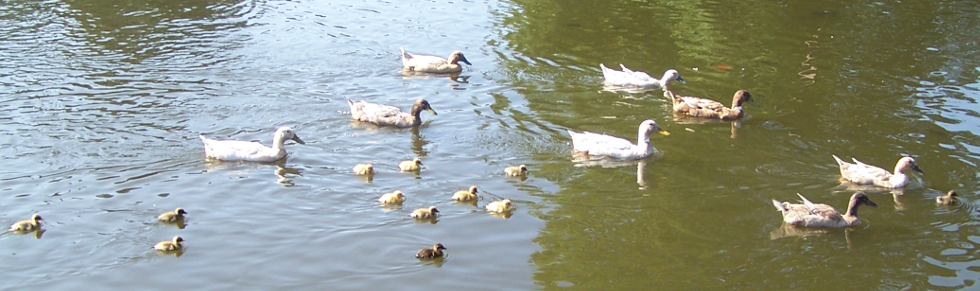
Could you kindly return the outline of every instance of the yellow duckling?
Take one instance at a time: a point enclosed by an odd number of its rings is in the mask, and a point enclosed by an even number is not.
[[[504,199],[500,201],[494,201],[490,203],[486,206],[487,211],[497,213],[503,213],[508,212],[514,209],[511,200],[507,199]]]
[[[386,193],[379,198],[379,202],[383,204],[399,204],[404,202],[405,198],[403,192],[399,190],[395,190],[394,192]]]
[[[375,171],[372,164],[358,164],[353,167],[353,172],[358,175],[368,175],[373,174],[376,172]]]
[[[155,250],[163,252],[173,252],[182,250],[183,246],[182,244],[185,240],[179,236],[175,236],[172,241],[164,241],[157,243],[154,247]]]
[[[958,201],[956,197],[958,196],[956,192],[952,190],[951,190],[946,194],[948,195],[938,196],[935,201],[939,204],[946,205],[950,205],[954,204]]]
[[[425,259],[438,258],[444,256],[443,250],[447,249],[440,243],[436,243],[432,248],[424,248],[417,252],[416,257],[420,259]]]
[[[515,177],[523,176],[527,174],[528,172],[526,165],[521,165],[517,166],[511,166],[504,168],[504,172],[506,176]]]
[[[158,220],[161,222],[173,223],[183,221],[187,212],[182,208],[178,207],[172,212],[166,212],[158,216]]]
[[[11,225],[9,230],[17,232],[31,232],[40,229],[41,226],[40,221],[44,220],[40,215],[35,213],[32,216],[30,220],[25,220],[19,221]]]
[[[413,218],[418,219],[428,219],[435,218],[437,213],[439,213],[439,212],[435,206],[431,206],[428,208],[419,208],[413,211],[410,216]]]
[[[414,158],[416,159],[403,161],[399,164],[399,167],[400,171],[406,172],[419,171],[422,164],[420,158]]]
[[[466,190],[462,190],[455,192],[452,198],[455,201],[469,201],[478,199],[478,194],[477,196],[478,191],[476,186],[471,186],[468,191]]]

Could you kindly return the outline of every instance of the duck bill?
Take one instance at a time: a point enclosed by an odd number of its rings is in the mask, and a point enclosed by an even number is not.
[[[912,169],[922,175],[924,175],[924,173],[917,165],[913,165]]]
[[[682,77],[678,76],[679,77],[675,80],[683,84],[686,84],[686,79],[685,81]]]
[[[878,207],[877,204],[869,200],[867,200],[866,203],[868,206],[874,207],[872,208],[876,208]]]
[[[434,115],[438,115],[433,109],[429,108],[428,110],[427,108],[427,111]]]
[[[302,140],[296,135],[294,135],[291,139],[300,144],[305,145],[305,142]]]
[[[468,65],[473,65],[464,57],[466,56],[459,58],[459,61],[464,63]]]

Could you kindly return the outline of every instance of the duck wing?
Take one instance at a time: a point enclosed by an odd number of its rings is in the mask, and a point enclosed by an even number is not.
[[[630,153],[635,146],[630,141],[618,137],[590,132],[576,132],[568,130],[572,138],[574,150],[580,152],[586,152],[590,155],[603,156],[620,156]]]
[[[215,140],[200,136],[204,143],[206,156],[220,160],[227,161],[255,161],[266,162],[279,160],[283,155],[271,148],[265,146],[257,142],[230,140]]]

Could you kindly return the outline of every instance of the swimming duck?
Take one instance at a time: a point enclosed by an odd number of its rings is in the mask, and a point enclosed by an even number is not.
[[[709,99],[696,97],[674,95],[671,91],[666,91],[673,101],[673,111],[686,116],[711,119],[732,120],[737,119],[743,116],[744,112],[742,108],[743,103],[751,100],[751,96],[749,92],[745,90],[738,90],[733,97],[733,104],[731,108],[726,107],[721,103],[717,101]]]
[[[424,248],[417,252],[416,257],[420,259],[428,259],[441,257],[444,255],[442,250],[446,249],[441,243],[437,243],[431,248]]]
[[[946,195],[936,197],[936,202],[939,204],[946,205],[950,205],[955,204],[958,200],[956,197],[958,196],[956,192],[954,190],[950,190]]]
[[[183,246],[182,244],[185,240],[179,236],[175,236],[171,241],[164,241],[157,243],[154,247],[155,250],[163,252],[173,252],[182,250]]]
[[[401,48],[403,66],[405,70],[410,71],[432,73],[452,73],[462,71],[462,67],[457,63],[462,62],[468,65],[472,65],[465,57],[461,51],[457,50],[453,51],[449,56],[448,60],[437,56],[412,54],[405,52],[404,48]]]
[[[418,171],[420,170],[420,166],[423,165],[420,159],[421,158],[415,158],[412,160],[408,160],[400,162],[399,167],[400,171],[407,172]]]
[[[839,165],[841,176],[846,180],[859,185],[874,185],[879,187],[894,188],[900,188],[906,186],[909,180],[904,171],[910,169],[924,175],[922,171],[917,165],[914,159],[910,157],[904,157],[900,158],[895,167],[893,173],[879,167],[865,164],[853,158],[854,163],[848,163],[843,161],[835,155],[833,156]]]
[[[395,190],[394,192],[386,193],[379,198],[379,202],[382,204],[399,204],[404,202],[405,198],[403,192],[399,190]]]
[[[606,84],[611,85],[625,87],[639,87],[655,89],[660,88],[666,88],[670,81],[676,80],[682,83],[686,83],[676,70],[671,69],[666,71],[661,79],[654,79],[646,73],[641,71],[634,71],[629,69],[622,64],[619,64],[623,70],[619,71],[607,68],[604,64],[600,65]]]
[[[288,155],[284,148],[284,144],[286,140],[293,140],[300,144],[306,144],[288,127],[281,127],[275,132],[273,143],[273,147],[267,147],[257,142],[230,140],[215,140],[200,136],[204,144],[206,156],[212,158],[224,161],[242,161],[265,162],[275,162]]]
[[[420,219],[426,219],[435,218],[437,213],[439,213],[439,212],[435,206],[431,206],[428,208],[419,208],[413,211],[410,216],[413,218]]]
[[[373,174],[376,172],[375,171],[372,164],[358,164],[353,167],[353,172],[358,175],[368,175]]]
[[[437,116],[437,114],[425,99],[420,98],[416,100],[408,113],[403,112],[396,107],[362,101],[355,102],[348,100],[351,113],[353,119],[360,121],[373,123],[384,126],[409,127],[420,125],[422,121],[420,114],[423,109]]]
[[[170,212],[166,212],[158,216],[158,220],[162,222],[166,222],[171,223],[178,222],[184,220],[186,212],[183,208],[178,207],[174,211]]]
[[[652,154],[656,149],[649,145],[648,141],[648,137],[651,132],[656,131],[664,135],[669,135],[669,133],[660,129],[653,120],[645,120],[640,124],[638,132],[638,140],[636,146],[624,138],[590,132],[576,132],[569,130],[568,131],[572,138],[574,150],[591,156],[606,156],[621,159],[642,159]]]
[[[528,172],[526,165],[520,165],[518,166],[511,166],[504,168],[504,172],[506,176],[515,177],[526,175]]]
[[[513,210],[513,205],[510,199],[504,199],[500,201],[494,201],[486,205],[487,211],[497,213],[502,213],[507,212]]]
[[[41,226],[40,221],[44,220],[40,215],[36,213],[32,215],[31,219],[27,220],[18,221],[11,225],[9,231],[22,232],[30,232],[34,231],[39,230]]]
[[[854,226],[861,224],[858,214],[858,207],[861,205],[868,205],[872,207],[878,207],[875,203],[871,201],[865,193],[861,192],[857,192],[851,196],[846,213],[842,215],[831,206],[824,204],[814,204],[800,194],[798,194],[804,204],[792,204],[788,202],[780,202],[776,200],[772,200],[773,204],[783,215],[784,222],[793,225],[809,227],[823,227],[838,228]]]
[[[462,190],[455,192],[452,198],[455,201],[469,201],[473,200],[478,199],[478,194],[477,196],[478,191],[476,186],[471,186],[468,191],[466,190]]]

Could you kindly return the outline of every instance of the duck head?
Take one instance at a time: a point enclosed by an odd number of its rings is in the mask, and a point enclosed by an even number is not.
[[[301,140],[299,136],[294,133],[290,127],[280,127],[276,133],[276,140],[292,140],[300,144],[305,145],[305,141]]]
[[[452,64],[458,64],[458,62],[462,62],[468,65],[472,65],[465,57],[461,51],[457,50],[456,50],[451,53],[449,57],[448,62]]]
[[[427,111],[434,115],[438,115],[426,100],[422,98],[418,98],[415,102],[412,107],[411,112],[414,115],[419,112],[423,110]]]

